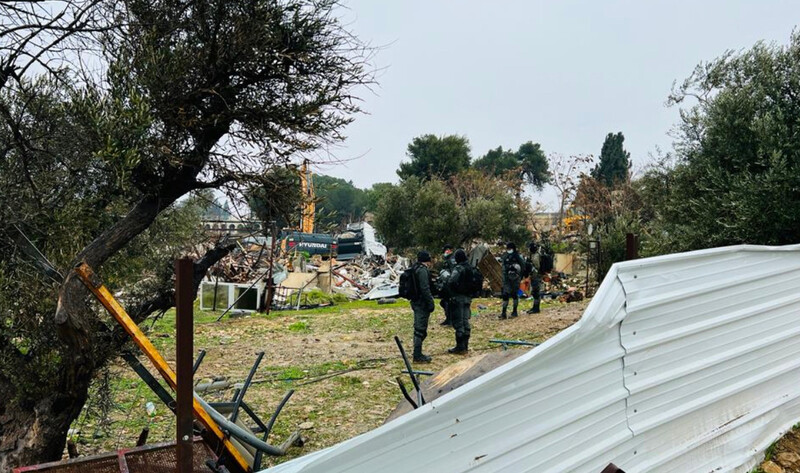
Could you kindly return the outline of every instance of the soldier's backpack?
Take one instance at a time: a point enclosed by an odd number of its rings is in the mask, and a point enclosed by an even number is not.
[[[417,299],[418,295],[415,273],[417,268],[416,264],[402,272],[399,279],[399,296],[412,301]]]
[[[542,252],[540,259],[540,263],[539,274],[546,274],[552,271],[554,266],[554,260],[552,252]]]
[[[533,264],[529,259],[525,263],[525,268],[524,266],[522,277],[524,278],[532,275],[533,269],[534,269]]]
[[[480,294],[483,288],[484,277],[478,268],[471,265],[466,265],[464,270],[461,273],[457,282],[456,290],[459,294],[474,297]]]

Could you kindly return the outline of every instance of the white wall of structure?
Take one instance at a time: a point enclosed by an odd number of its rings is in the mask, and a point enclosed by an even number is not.
[[[523,356],[422,407],[379,428],[342,443],[269,469],[272,473],[401,472],[576,472],[599,473],[610,461],[628,472],[748,472],[762,457],[767,446],[800,419],[800,246],[782,247],[735,246],[645,259],[614,265],[579,322]]]

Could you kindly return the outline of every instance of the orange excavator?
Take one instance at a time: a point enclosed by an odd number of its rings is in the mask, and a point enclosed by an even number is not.
[[[300,178],[302,198],[299,229],[284,231],[281,236],[281,245],[282,251],[301,251],[313,255],[320,255],[324,257],[336,256],[338,247],[336,240],[332,235],[323,233],[314,233],[315,227],[316,198],[313,181],[313,177],[308,160],[304,160],[300,170]]]
[[[301,185],[303,200],[301,209],[300,230],[303,233],[314,233],[315,221],[315,195],[312,174],[308,164],[308,160],[304,160],[301,169]]]

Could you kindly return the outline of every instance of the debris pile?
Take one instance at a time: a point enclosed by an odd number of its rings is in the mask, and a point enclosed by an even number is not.
[[[226,282],[241,283],[251,282],[254,277],[260,276],[269,265],[268,257],[270,249],[261,244],[249,244],[245,246],[239,243],[237,248],[228,254],[209,270],[209,276],[219,279]]]
[[[393,297],[397,297],[399,293],[399,276],[409,265],[409,259],[400,256],[390,255],[385,259],[378,256],[357,258],[349,262],[335,265],[332,272],[334,282],[330,289],[335,293],[343,294],[352,299],[374,300]]]

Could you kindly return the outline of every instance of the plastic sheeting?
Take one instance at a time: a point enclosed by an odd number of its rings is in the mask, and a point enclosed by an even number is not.
[[[800,419],[800,258],[800,246],[782,247],[737,246],[639,260],[614,265],[580,321],[530,352],[420,408],[363,435],[268,470],[274,473],[396,472],[577,472],[598,473],[611,461],[627,472],[748,472],[762,457],[767,446]]]

